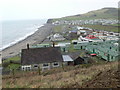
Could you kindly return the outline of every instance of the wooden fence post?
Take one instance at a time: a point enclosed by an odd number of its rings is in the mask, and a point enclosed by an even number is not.
[[[12,71],[13,79],[15,76],[15,70],[13,68]]]
[[[40,76],[41,75],[41,71],[39,66],[38,68],[38,72]]]

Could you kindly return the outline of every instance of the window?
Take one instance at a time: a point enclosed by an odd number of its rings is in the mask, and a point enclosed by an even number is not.
[[[44,63],[43,65],[44,67],[49,66],[48,63]]]
[[[54,62],[53,65],[53,67],[58,67],[59,65],[59,63],[58,62]]]
[[[22,70],[24,71],[29,70],[31,70],[31,65],[25,65],[27,66],[22,66]]]
[[[37,63],[36,65],[35,63],[34,67],[38,67]]]
[[[24,66],[22,69],[24,70]]]

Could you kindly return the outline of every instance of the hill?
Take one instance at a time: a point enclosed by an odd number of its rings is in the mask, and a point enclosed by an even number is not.
[[[2,84],[3,88],[82,88],[86,87],[95,88],[115,88],[120,87],[119,78],[118,74],[119,76],[120,74],[118,73],[120,73],[118,69],[118,65],[120,62],[116,61],[117,62],[107,62],[103,64],[104,63],[91,65],[90,66],[88,65],[69,66],[68,66],[63,69],[64,68],[57,68],[44,73],[40,75],[36,72],[26,72],[22,73],[22,72],[17,74],[13,77],[12,75],[3,76],[2,79]]]
[[[83,14],[81,14],[70,16],[60,18],[52,19],[55,20],[84,20],[97,19],[118,19],[118,11],[120,11],[120,9],[118,8],[102,8],[102,9],[91,11],[87,13]]]

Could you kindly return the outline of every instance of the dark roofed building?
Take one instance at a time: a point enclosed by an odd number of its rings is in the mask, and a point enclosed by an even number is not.
[[[60,48],[58,47],[49,47],[45,48],[35,48],[23,49],[22,51],[21,58],[22,70],[27,70],[36,68],[41,67],[43,69],[47,68],[48,69],[55,67],[61,66],[61,64],[63,61]]]
[[[80,57],[80,52],[72,52],[74,53],[69,53],[69,56],[73,59],[74,63],[74,65],[84,64],[88,61],[86,61],[87,59]]]

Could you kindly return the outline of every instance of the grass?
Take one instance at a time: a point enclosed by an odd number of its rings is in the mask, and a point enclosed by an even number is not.
[[[118,10],[120,9],[115,8],[113,9],[102,9],[91,11],[87,13],[83,14],[70,16],[59,18],[53,19],[53,21],[62,20],[69,20],[67,21],[74,20],[85,20],[98,19],[118,19]]]
[[[11,78],[13,77],[11,75],[3,76],[3,80],[2,82],[3,88],[7,88],[5,87],[12,88],[77,88],[75,87],[79,88],[85,83],[93,78],[101,72],[105,72],[114,68],[115,69],[117,69],[118,62],[114,62],[110,63],[106,63],[99,65],[94,64],[94,65],[88,67],[84,66],[83,67],[80,65],[73,67],[75,66],[71,66],[65,67],[66,71],[65,72],[62,68],[58,68],[47,71],[48,73],[49,71],[49,74],[43,75],[38,75],[38,73],[27,72],[23,74],[22,73],[18,73],[15,78]]]
[[[81,26],[90,28],[100,30],[111,31],[116,32],[120,31],[118,29],[118,27],[110,26],[106,25],[108,26],[100,25],[81,25]]]
[[[18,64],[11,64],[6,68],[10,69],[8,68],[12,69],[16,69],[20,67],[22,65]]]
[[[61,32],[62,28],[63,25],[58,25],[54,27],[53,30],[55,32]]]
[[[120,24],[113,24],[110,26],[120,26]]]
[[[75,45],[71,44],[68,51],[70,52],[74,52],[79,51],[81,50],[76,50],[75,51],[74,46]]]
[[[15,69],[19,68],[20,66],[20,64],[18,63],[11,63],[11,61],[20,61],[20,56],[16,56],[9,58],[3,61],[3,64],[4,70]]]
[[[9,58],[3,61],[3,64],[5,62],[9,62],[10,60],[15,61],[16,61],[20,60],[20,56],[15,56],[10,58]]]
[[[61,33],[66,32],[71,30],[73,29],[68,26],[70,25],[56,25],[55,27],[54,25],[53,31],[56,32],[60,32]]]

